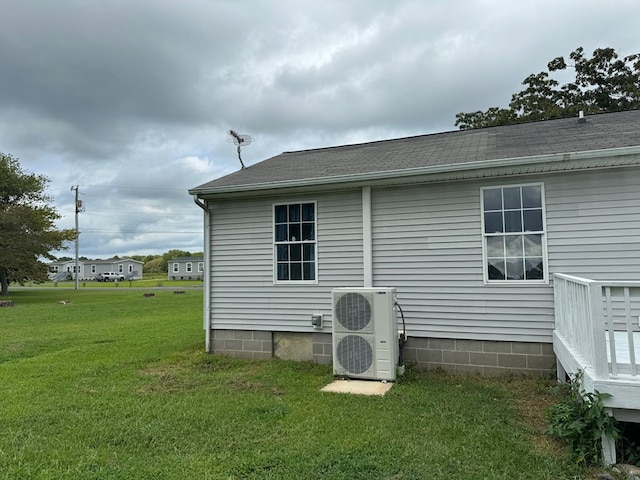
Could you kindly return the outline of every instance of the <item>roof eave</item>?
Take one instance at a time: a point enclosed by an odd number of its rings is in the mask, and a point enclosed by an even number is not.
[[[228,194],[257,193],[262,191],[288,189],[313,186],[355,184],[388,180],[401,180],[409,177],[426,176],[450,173],[455,174],[466,171],[481,171],[521,166],[539,166],[539,172],[551,171],[574,170],[584,168],[594,168],[588,161],[594,159],[602,159],[618,157],[638,156],[632,163],[638,163],[640,159],[640,146],[631,146],[608,149],[573,152],[490,160],[412,168],[336,176],[299,179],[239,185],[202,188],[198,187],[189,190],[189,194],[204,197]]]

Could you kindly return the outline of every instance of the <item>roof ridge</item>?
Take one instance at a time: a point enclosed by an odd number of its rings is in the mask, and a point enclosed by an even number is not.
[[[329,146],[287,151],[283,151],[282,154],[290,154],[329,150],[350,147],[361,147],[366,145],[370,145],[415,139],[425,137],[456,133],[464,130],[451,130],[453,131],[435,132],[423,134],[412,135],[401,137],[397,137],[379,140],[375,140],[349,144]]]
[[[523,126],[541,123],[564,121],[578,118],[574,114],[551,119],[542,119],[526,121],[502,125],[495,125],[466,129],[450,130],[397,137],[384,139],[353,143],[297,150],[284,151],[280,154],[294,154],[323,151],[353,147],[361,147],[367,145],[371,145],[402,141],[427,137],[431,137],[468,132],[473,132],[486,131],[492,129],[498,129]],[[640,109],[630,109],[612,112],[600,112],[583,115],[587,119],[596,116],[601,116],[636,111]]]

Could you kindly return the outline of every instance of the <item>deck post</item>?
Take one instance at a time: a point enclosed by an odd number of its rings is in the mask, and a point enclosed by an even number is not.
[[[604,466],[609,466],[615,464],[617,460],[616,455],[615,440],[612,438],[602,433],[602,457]],[[613,412],[611,408],[605,408],[606,413],[610,416],[613,416]]]
[[[559,360],[556,361],[556,366],[557,382],[560,383],[566,383],[567,377],[567,373],[566,371]]]
[[[603,379],[608,378],[608,362],[606,348],[606,340],[603,334],[604,330],[602,285],[594,281],[588,285],[589,303],[588,309],[589,313],[589,325],[592,334],[593,350],[592,366],[595,374],[595,379]]]
[[[564,332],[565,328],[567,312],[565,309],[566,298],[567,294],[567,280],[554,273],[553,278],[554,304],[555,318],[555,329]],[[567,373],[559,358],[556,357],[556,371],[558,383],[565,383],[567,378]]]

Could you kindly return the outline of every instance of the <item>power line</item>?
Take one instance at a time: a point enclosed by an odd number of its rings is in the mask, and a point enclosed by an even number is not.
[[[129,218],[133,218],[138,219],[142,217],[161,215],[165,218],[169,218],[177,216],[183,218],[189,215],[189,214],[183,211],[177,211],[169,213],[167,212],[142,212],[134,213],[109,210],[105,211],[111,214],[118,214],[118,216],[108,215],[103,214],[104,210],[95,210],[91,209],[90,212],[92,217],[97,217],[113,219]],[[199,217],[197,211],[192,213],[194,217]]]
[[[158,231],[136,230],[130,229],[114,230],[91,228],[87,228],[82,230],[83,233],[126,233],[149,234],[202,234],[202,231],[175,231],[177,230]]]
[[[178,191],[187,192],[188,188],[176,188],[154,187],[136,187],[130,186],[108,185],[103,186],[101,185],[91,185],[90,188],[93,189],[97,188],[112,189],[138,190],[166,191],[168,190],[173,191]]]
[[[166,205],[166,199],[162,198],[143,198],[139,199],[131,200],[124,199],[116,196],[110,196],[106,197],[98,195],[82,194],[85,197],[95,198],[103,201],[106,199],[115,204],[134,205],[138,207],[140,206],[140,202],[145,200],[150,202],[154,201],[159,202],[164,202]],[[184,200],[185,204],[192,201],[191,197],[185,196],[183,200]],[[153,208],[153,205],[148,205],[152,208]]]
[[[187,192],[188,188],[186,187],[181,188],[173,187],[175,188],[167,187],[139,187],[135,186],[113,185],[100,185],[78,184],[78,187],[90,188],[91,190],[96,189],[115,189],[138,190],[167,191],[167,190],[174,191],[178,191]],[[50,192],[66,191],[66,187],[61,187],[57,188],[46,189]],[[87,193],[80,193],[83,195],[87,195]]]

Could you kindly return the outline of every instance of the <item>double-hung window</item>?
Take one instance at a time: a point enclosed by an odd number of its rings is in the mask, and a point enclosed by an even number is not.
[[[542,282],[547,281],[545,224],[544,219],[544,192],[542,183],[494,188],[483,188],[481,192],[485,282],[508,282],[517,281]]]
[[[317,274],[316,245],[316,206],[315,202],[283,204],[274,205],[274,278],[275,282],[316,282]]]

